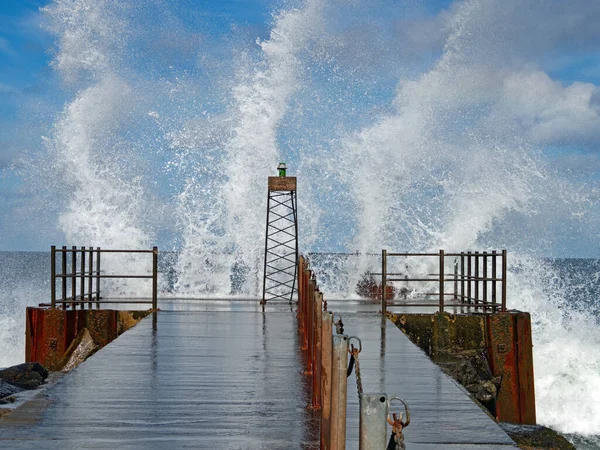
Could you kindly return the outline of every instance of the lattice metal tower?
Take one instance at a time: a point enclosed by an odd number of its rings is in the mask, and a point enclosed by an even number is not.
[[[268,300],[288,300],[291,304],[295,288],[298,254],[298,232],[296,186],[296,177],[287,177],[285,162],[278,165],[279,177],[268,177],[268,189],[264,268],[263,293],[261,304],[265,304]]]

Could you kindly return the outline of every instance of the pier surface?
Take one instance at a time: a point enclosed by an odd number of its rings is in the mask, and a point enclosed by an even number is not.
[[[317,449],[319,415],[306,407],[310,400],[307,376],[301,374],[303,357],[299,347],[295,314],[288,305],[268,306],[265,312],[254,302],[212,302],[192,305],[175,303],[161,306],[156,331],[149,317],[104,348],[39,396],[0,422],[0,448],[13,449],[145,448],[154,449],[202,448],[209,449]],[[404,432],[408,450],[439,449],[501,449],[516,448],[513,442],[468,396],[465,391],[443,373],[389,321],[384,321],[371,309],[349,304],[339,308],[330,308],[342,312],[347,334],[361,337],[364,344],[360,359],[365,392],[382,392],[404,398],[411,406],[412,422]],[[358,399],[353,374],[348,381],[348,449],[358,449]]]

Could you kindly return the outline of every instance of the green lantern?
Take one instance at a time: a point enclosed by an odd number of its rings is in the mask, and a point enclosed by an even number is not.
[[[286,173],[287,167],[285,163],[283,162],[281,162],[278,166],[277,168],[279,173],[279,177],[286,177]]]

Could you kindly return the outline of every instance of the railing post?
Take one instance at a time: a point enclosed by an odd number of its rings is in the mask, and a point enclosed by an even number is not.
[[[442,313],[444,312],[444,268],[445,261],[444,258],[444,250],[440,250],[439,253],[439,308],[439,312]]]
[[[387,309],[386,301],[387,281],[387,250],[383,249],[382,252],[382,273],[381,296],[381,305],[382,315],[386,315]]]
[[[153,261],[152,284],[152,308],[155,312],[158,309],[157,304],[157,293],[158,287],[157,283],[158,265],[158,248],[155,246],[152,253],[153,255]]]
[[[76,305],[77,289],[76,282],[77,262],[77,247],[73,245],[71,250],[72,256],[72,262],[71,266],[72,270],[71,279],[71,290],[72,304],[71,302],[72,309],[76,309]]]
[[[474,291],[475,304],[478,305],[480,300],[479,293],[479,252],[475,250],[475,269],[474,267],[475,273],[475,293]]]
[[[483,264],[483,271],[482,278],[483,276],[482,294],[482,298],[484,306],[484,312],[487,312],[487,306],[488,302],[487,289],[488,280],[487,276],[488,274],[487,267],[488,253],[484,251],[483,254],[482,260]]]
[[[56,246],[52,244],[51,249],[51,307],[54,308],[56,307]]]
[[[458,261],[456,257],[454,259],[454,294],[453,296],[455,303],[458,299]]]
[[[465,293],[465,256],[464,252],[461,252],[461,257],[460,255],[461,261],[461,267],[460,271],[461,285],[460,289],[461,293],[461,304],[465,303],[464,299]]]
[[[92,308],[92,304],[93,286],[93,248],[91,245],[89,248],[89,262],[88,285],[88,307],[91,311]]]
[[[347,383],[348,351],[348,335],[333,335],[333,342],[332,379],[332,392],[330,446],[330,450],[345,450],[346,434]]]
[[[331,417],[332,381],[332,347],[333,343],[332,326],[332,313],[327,311],[322,311],[322,326],[321,330],[322,340],[321,365],[321,399],[322,403],[320,435],[321,449],[330,449]]]
[[[471,304],[472,302],[472,253],[469,251],[467,254],[467,273],[468,271],[467,280],[467,291],[468,303]]]
[[[378,394],[360,394],[359,450],[382,450],[387,448],[388,440],[387,426],[388,404],[387,394],[380,393]]]
[[[81,298],[82,302],[80,304],[80,309],[84,310],[85,306],[84,299],[85,301],[85,281],[86,259],[86,247],[82,245],[81,250],[81,261],[80,284]]]
[[[67,305],[66,301],[67,297],[67,276],[66,278],[67,270],[67,247],[62,245],[61,260],[61,270],[62,274],[61,291],[61,295],[63,303],[62,304],[63,310],[67,310]]]
[[[97,250],[96,273],[96,305],[98,310],[100,308],[100,304],[99,302],[101,298],[100,291],[100,283],[101,277],[100,279],[101,271],[101,251],[100,247],[97,247],[96,252]]]
[[[492,295],[491,293],[492,299],[493,309],[493,313],[497,312],[497,305],[498,307],[497,300],[497,254],[496,250],[492,250],[492,280],[493,278],[492,287]]]
[[[502,312],[506,312],[506,297],[507,277],[507,252],[506,250],[502,250]]]

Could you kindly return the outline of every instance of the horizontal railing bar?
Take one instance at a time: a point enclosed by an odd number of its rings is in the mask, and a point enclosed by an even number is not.
[[[481,258],[485,257],[491,260],[494,258],[499,258],[503,257],[501,251],[496,251],[498,252],[494,253],[487,251],[489,252],[480,252],[474,253],[476,252],[455,253],[445,253],[446,258],[447,257],[459,257],[463,256],[465,257],[469,256],[477,258]]]
[[[483,257],[487,257],[491,259],[492,257],[501,258],[502,256],[501,251],[497,251],[495,254],[490,251],[486,252],[475,252],[453,253],[444,253],[444,257],[458,257],[462,256]],[[439,256],[439,253],[387,253],[388,257],[392,256],[399,257],[408,257],[415,256],[420,257]],[[351,253],[351,255],[356,255],[356,253]]]
[[[91,274],[83,273],[85,274],[58,274],[54,276],[57,278],[70,278],[74,277],[87,278],[94,278],[92,279],[101,278],[130,278],[145,279],[149,279],[153,278],[153,275],[110,275],[112,274],[107,275],[103,275]]]
[[[396,256],[396,257],[400,256],[404,257],[411,256],[421,256],[425,257],[434,256],[438,256],[441,254],[437,253],[387,253],[388,258],[389,257]]]
[[[94,301],[96,300],[88,301],[89,300],[81,301],[82,300],[76,301],[62,301],[57,300],[56,304],[74,304],[85,303],[108,304],[115,304],[119,303],[126,304],[152,304],[152,300],[142,301],[137,300],[115,301]],[[38,305],[44,307],[51,306],[51,303],[42,303]]]
[[[463,280],[472,280],[486,282],[484,281],[492,282],[496,281],[498,282],[503,279],[495,278],[470,277],[457,275],[456,277],[449,278],[445,278],[443,282],[451,282]],[[387,282],[395,281],[396,282],[404,282],[409,281],[424,282],[431,281],[440,282],[439,277],[437,278],[387,278]]]
[[[444,307],[454,307],[477,308],[498,308],[502,306],[498,304],[486,304],[488,305],[480,304],[448,303],[444,303]],[[439,303],[433,301],[430,303],[389,303],[388,306],[421,307],[438,307]]]
[[[55,275],[55,278],[67,278],[77,276],[75,277],[87,276],[91,275],[93,277],[97,277],[99,272],[95,271],[89,272],[90,271],[86,272],[81,272],[69,273],[63,274],[63,273]]]
[[[98,253],[98,252],[103,253],[153,253],[153,250],[121,250],[105,249],[87,248],[83,251],[79,246],[75,249],[69,248],[64,249],[57,247],[55,251],[57,253],[71,253],[75,252]]]

